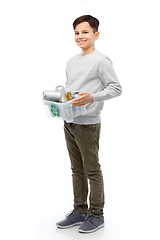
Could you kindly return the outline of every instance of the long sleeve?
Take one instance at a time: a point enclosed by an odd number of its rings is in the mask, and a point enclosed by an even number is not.
[[[122,92],[122,88],[117,77],[112,65],[112,63],[108,58],[104,58],[99,64],[98,69],[98,76],[102,83],[104,87],[104,88],[102,91],[94,93],[93,96],[93,102],[108,100],[115,97],[120,96]]]

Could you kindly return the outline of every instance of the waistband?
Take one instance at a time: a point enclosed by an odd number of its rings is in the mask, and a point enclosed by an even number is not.
[[[86,116],[81,115],[79,116],[75,118],[74,118],[72,123],[79,124],[79,125],[83,125],[96,124],[101,123],[101,119],[100,115],[98,115],[95,117]]]

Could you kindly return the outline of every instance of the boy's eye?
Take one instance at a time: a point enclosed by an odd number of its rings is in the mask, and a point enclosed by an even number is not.
[[[89,32],[86,31],[84,32],[83,33],[83,34],[87,34]],[[79,35],[79,33],[77,32],[75,32],[75,35]]]

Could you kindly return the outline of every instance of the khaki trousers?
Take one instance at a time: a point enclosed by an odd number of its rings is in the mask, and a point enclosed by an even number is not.
[[[71,162],[72,176],[73,182],[74,204],[74,210],[80,213],[86,213],[91,214],[97,217],[103,217],[104,197],[104,191],[103,178],[98,156],[100,131],[101,124],[84,125],[80,125],[71,123],[64,122],[64,129],[66,142]],[[88,178],[90,183],[89,210],[88,207],[87,201],[88,191]]]

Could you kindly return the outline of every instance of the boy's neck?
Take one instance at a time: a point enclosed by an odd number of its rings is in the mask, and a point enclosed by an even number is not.
[[[82,52],[81,56],[86,56],[84,55],[91,54],[95,49],[94,45],[93,47],[85,50],[82,50]]]

